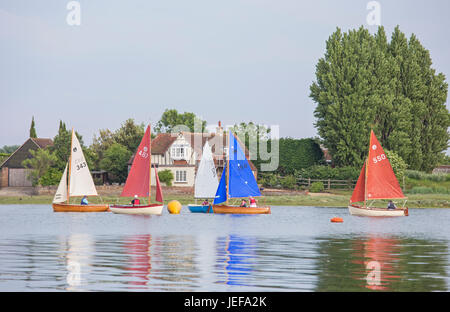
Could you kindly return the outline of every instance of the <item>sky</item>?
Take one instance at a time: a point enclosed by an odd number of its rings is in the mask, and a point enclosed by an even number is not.
[[[329,0],[302,1],[298,0],[129,0],[80,0],[80,25],[69,25],[66,18],[75,11],[66,7],[70,0],[0,0],[0,145],[20,145],[28,138],[32,115],[35,120],[38,137],[53,138],[57,133],[60,119],[81,134],[85,143],[89,145],[100,129],[117,130],[127,118],[134,118],[137,123],[154,124],[159,120],[164,110],[174,108],[181,112],[193,112],[212,126],[220,120],[224,126],[249,121],[270,126],[278,126],[280,137],[304,138],[317,136],[314,114],[315,104],[309,96],[309,87],[315,79],[315,65],[324,54],[326,40],[338,27],[345,31],[363,26],[374,34],[378,26],[368,24],[367,17],[374,10],[366,7],[370,1],[352,0],[341,1]],[[450,77],[449,0],[418,1],[410,0],[383,1],[379,0],[379,16],[389,38],[396,25],[409,37],[413,32],[431,53],[434,69]]]

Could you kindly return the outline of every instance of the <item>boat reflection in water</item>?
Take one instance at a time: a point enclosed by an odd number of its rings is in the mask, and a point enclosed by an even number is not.
[[[354,241],[355,258],[358,260],[353,260],[353,262],[360,265],[360,271],[356,271],[354,275],[356,279],[365,275],[365,283],[364,287],[371,290],[383,290],[387,291],[391,290],[389,287],[394,280],[402,277],[398,273],[399,254],[401,256],[401,244],[398,239],[373,236],[371,236],[366,239],[358,240]]]
[[[130,273],[126,273],[127,279],[129,284],[132,285],[131,289],[136,288],[140,288],[139,286],[146,286],[149,280],[152,267],[151,262],[152,258],[150,252],[151,247],[152,243],[152,236],[149,234],[145,235],[138,235],[132,236],[124,240],[124,246],[126,250],[126,253],[129,257],[128,264],[124,269]]]
[[[322,238],[318,249],[317,271],[319,275],[316,291],[402,291],[406,292],[413,291],[449,291],[446,282],[447,272],[446,272],[448,248],[446,241],[390,236],[370,236],[365,236],[349,238],[334,238],[330,237]]]
[[[89,234],[72,234],[67,239],[67,241],[62,241],[63,248],[66,252],[66,268],[67,272],[66,279],[67,285],[66,290],[76,291],[77,290],[82,290],[88,283],[88,277],[91,271],[92,263],[92,256],[95,254],[93,241]]]
[[[253,266],[256,259],[256,239],[254,238],[233,235],[229,235],[225,237],[218,237],[217,242],[217,267],[219,270],[217,274],[219,279],[216,283],[221,283],[234,286],[249,286],[249,284],[253,270]]]

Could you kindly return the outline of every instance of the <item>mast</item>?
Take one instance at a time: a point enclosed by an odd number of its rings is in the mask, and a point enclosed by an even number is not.
[[[226,199],[226,203],[228,206],[229,190],[229,180],[230,182],[229,173],[229,167],[230,149],[231,135],[230,137],[231,132],[230,130],[228,137],[228,148],[227,165],[227,171],[226,175],[227,179],[226,196],[227,200]]]
[[[366,160],[365,171],[365,175],[364,192],[364,208],[366,208],[367,196],[367,182],[368,166],[368,157]]]
[[[364,208],[366,208],[367,196],[367,186],[368,168],[369,160],[371,145],[372,147],[372,135],[373,129],[371,129],[371,133],[369,141],[369,146],[368,155],[366,159],[365,172],[365,176],[364,193]]]
[[[67,186],[67,204],[71,203],[70,202],[70,185],[71,167],[71,161],[72,155],[73,141],[74,129],[72,128],[71,144],[69,158],[68,174],[67,179],[68,179]]]
[[[151,124],[149,124],[149,193],[148,202],[150,205],[151,199],[151,171],[152,165],[151,158],[152,154],[151,149]],[[156,170],[155,173],[156,175]]]

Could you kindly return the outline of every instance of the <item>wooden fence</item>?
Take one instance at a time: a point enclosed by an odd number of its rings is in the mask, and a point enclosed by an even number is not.
[[[333,188],[334,189],[354,189],[354,188],[356,184],[357,180],[347,180],[325,179],[320,179],[302,178],[298,178],[296,183],[300,186],[305,186],[309,188],[313,182],[322,182],[324,186],[325,189],[329,190]]]

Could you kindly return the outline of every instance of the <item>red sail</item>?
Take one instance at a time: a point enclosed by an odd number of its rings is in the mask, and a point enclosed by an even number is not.
[[[149,197],[149,185],[150,163],[151,152],[150,149],[151,139],[150,130],[150,126],[148,126],[141,142],[135,154],[131,169],[130,171],[123,190],[121,196],[126,197],[132,197],[136,195],[139,197]]]
[[[160,183],[158,173],[155,165],[155,170],[156,188],[156,201],[161,202],[162,204],[163,200],[162,189]]]
[[[401,198],[405,197],[402,191],[388,159],[384,151],[372,130],[371,133],[367,170],[367,199],[378,199]]]
[[[365,200],[365,162],[362,168],[354,190],[350,200],[351,203],[357,202],[361,202]]]

